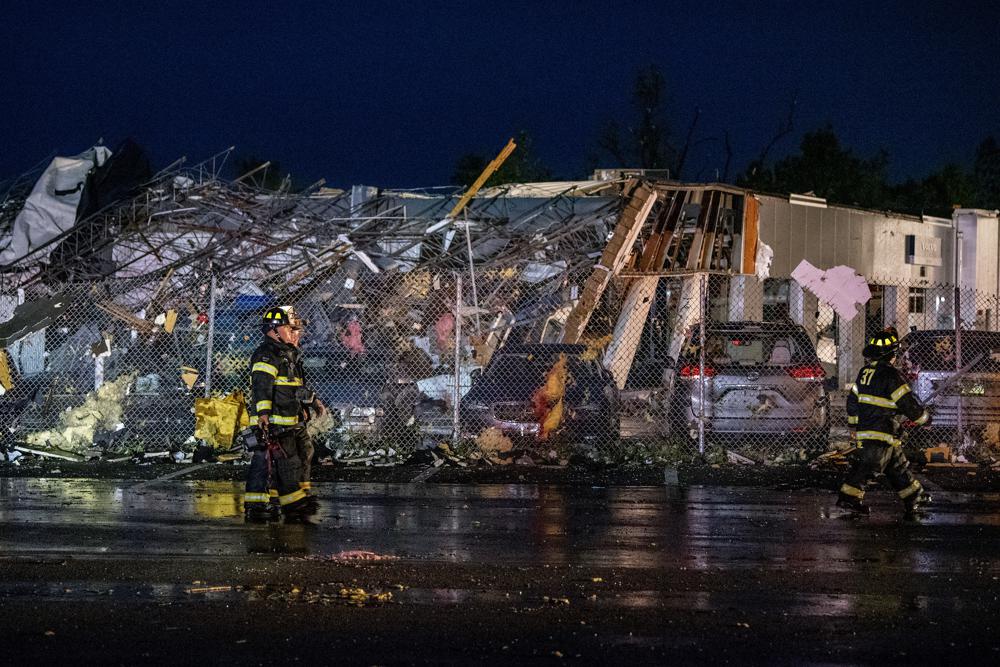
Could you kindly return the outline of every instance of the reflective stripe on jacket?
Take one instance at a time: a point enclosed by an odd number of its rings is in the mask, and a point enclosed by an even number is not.
[[[299,422],[302,409],[297,389],[304,386],[304,372],[297,349],[293,346],[268,338],[252,354],[250,363],[251,377],[251,406],[257,415],[267,414],[272,425],[293,426]]]
[[[926,422],[928,417],[926,412],[896,368],[884,361],[877,361],[868,364],[862,368],[847,398],[848,425],[857,429],[858,439],[880,440],[895,445],[901,444],[895,433],[893,418],[898,413],[919,424]]]

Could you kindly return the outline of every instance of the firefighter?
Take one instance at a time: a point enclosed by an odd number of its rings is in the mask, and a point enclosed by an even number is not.
[[[300,441],[305,435],[299,392],[304,383],[297,350],[293,344],[294,335],[289,314],[283,308],[271,308],[264,315],[262,321],[263,342],[254,352],[251,358],[251,372],[252,404],[257,417],[260,444],[255,448],[246,482],[245,511],[248,520],[265,520],[273,515],[268,509],[269,493],[269,479],[277,491],[280,510],[289,520],[301,518],[307,511],[306,493],[300,486],[302,467],[299,455]]]
[[[883,472],[902,501],[907,515],[915,513],[919,506],[930,501],[919,482],[910,474],[897,432],[895,416],[902,415],[911,422],[910,426],[924,426],[930,424],[930,417],[892,363],[900,347],[897,337],[891,333],[883,332],[873,337],[863,351],[867,363],[861,370],[847,398],[848,423],[857,443],[857,450],[851,468],[840,487],[837,506],[859,514],[869,514],[869,508],[863,501],[867,482]]]

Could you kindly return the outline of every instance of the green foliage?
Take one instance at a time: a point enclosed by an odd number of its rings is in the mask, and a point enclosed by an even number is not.
[[[1000,148],[991,136],[983,141],[977,149],[973,169],[969,171],[956,164],[947,164],[920,179],[910,179],[898,184],[889,183],[887,176],[888,155],[884,150],[867,159],[857,156],[849,149],[842,147],[833,129],[828,126],[804,135],[798,153],[776,161],[772,166],[754,161],[736,181],[739,185],[764,192],[814,194],[835,203],[921,215],[949,217],[954,207],[971,207],[993,209],[1000,207]]]
[[[812,194],[834,202],[878,209],[885,203],[887,187],[886,182],[887,154],[883,151],[868,159],[858,157],[850,150],[842,147],[832,128],[828,126],[805,134],[800,145],[800,153],[779,160],[772,166],[753,164],[737,181],[739,185],[766,192]]]
[[[975,207],[991,209],[1000,209],[1000,147],[994,137],[990,136],[980,143],[975,154],[972,179],[973,199]]]
[[[525,183],[552,180],[552,173],[535,154],[531,137],[526,131],[520,131],[515,138],[516,149],[486,183],[484,187],[488,187],[512,183]],[[451,180],[452,184],[468,187],[476,180],[494,156],[487,156],[481,153],[467,153],[459,158],[456,162]]]
[[[631,94],[631,102],[635,115],[634,120],[623,126],[618,120],[610,119],[605,122],[599,134],[597,145],[598,155],[594,157],[595,164],[609,160],[615,164],[603,164],[599,166],[652,169],[673,169],[676,173],[679,151],[671,144],[669,124],[666,115],[667,94],[665,77],[657,66],[651,65],[641,69],[636,73]]]
[[[693,461],[694,455],[687,443],[680,440],[654,438],[649,440],[637,439],[623,439],[612,449],[582,448],[577,452],[593,462],[603,465],[629,467],[668,466]]]
[[[954,206],[971,206],[975,198],[973,183],[969,175],[959,165],[948,164],[920,180],[910,179],[898,185],[888,186],[886,198],[881,208],[915,214],[924,214],[950,218]]]

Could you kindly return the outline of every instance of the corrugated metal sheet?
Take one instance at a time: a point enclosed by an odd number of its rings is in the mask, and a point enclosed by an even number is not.
[[[775,250],[770,274],[776,278],[787,278],[803,258],[823,269],[838,265],[848,265],[877,282],[879,278],[929,284],[951,282],[953,278],[954,231],[951,227],[906,216],[833,206],[823,208],[791,204],[786,198],[768,195],[757,195],[761,203],[761,240]],[[927,236],[941,239],[941,266],[920,266],[906,262],[906,235]]]

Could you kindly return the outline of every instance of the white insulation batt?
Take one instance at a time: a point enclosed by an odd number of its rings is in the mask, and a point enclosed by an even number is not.
[[[13,224],[10,236],[0,241],[0,265],[7,265],[15,262],[74,226],[76,219],[76,214],[87,175],[93,168],[103,165],[112,152],[104,146],[97,146],[74,157],[55,157],[39,178]]]

